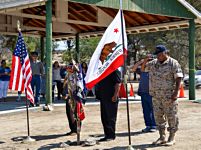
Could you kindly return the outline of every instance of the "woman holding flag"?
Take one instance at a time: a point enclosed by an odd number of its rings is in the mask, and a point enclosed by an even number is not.
[[[63,90],[63,96],[66,101],[66,113],[69,124],[70,132],[67,133],[67,135],[71,135],[72,136],[77,134],[77,133],[79,134],[81,127],[81,121],[85,118],[84,113],[84,111],[82,107],[82,101],[85,96],[83,90],[83,84],[79,83],[80,81],[83,82],[82,77],[80,77],[81,70],[79,68],[76,64],[70,63],[67,67],[67,74],[64,81]]]

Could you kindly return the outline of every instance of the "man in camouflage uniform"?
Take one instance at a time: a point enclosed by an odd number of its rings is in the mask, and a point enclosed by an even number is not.
[[[149,56],[144,60],[144,64],[146,64],[146,68],[149,73],[149,79],[150,85],[149,92],[150,94],[153,98],[153,103],[155,120],[159,130],[160,138],[156,140],[153,144],[164,144],[168,146],[172,146],[175,142],[174,138],[175,134],[178,129],[178,122],[179,124],[177,112],[178,112],[178,106],[177,97],[179,90],[181,82],[181,80],[183,76],[180,64],[179,65],[178,61],[168,56],[166,47],[162,45],[158,45],[154,54],[157,55],[157,59],[148,62],[149,58]],[[167,130],[170,132],[168,140],[166,143],[165,136],[165,129],[167,121],[169,126]]]

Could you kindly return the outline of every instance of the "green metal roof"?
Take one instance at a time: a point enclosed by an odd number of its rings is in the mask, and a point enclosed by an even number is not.
[[[124,10],[128,10],[132,11],[145,13],[150,14],[154,14],[167,16],[171,16],[185,18],[196,18],[201,16],[199,12],[197,13],[195,13],[196,10],[189,4],[184,0],[122,0],[123,2],[122,6]],[[78,2],[82,3],[95,5],[98,6],[114,8],[118,9],[120,8],[119,4],[119,0],[68,0],[71,1]],[[188,8],[187,6],[188,4]]]

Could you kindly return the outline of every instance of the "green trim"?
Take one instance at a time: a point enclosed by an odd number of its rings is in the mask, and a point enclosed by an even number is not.
[[[190,20],[189,21],[189,98],[190,100],[194,100],[196,99],[195,96],[195,23],[193,19],[192,19]]]
[[[76,36],[76,61],[80,63],[80,48],[79,45],[80,47],[79,42],[79,33],[77,33]]]
[[[150,14],[155,14],[167,16],[172,16],[186,18],[196,18],[196,16],[192,13],[185,7],[182,4],[175,0],[122,0],[123,2],[123,6],[121,7],[125,10],[140,12]],[[119,4],[119,0],[70,0],[68,1],[83,3],[87,4],[91,4],[99,6],[108,7],[118,9],[120,8]]]
[[[41,55],[41,61],[44,62],[44,53],[45,55],[44,50],[44,45],[45,45],[44,41],[44,37],[42,37],[41,36],[40,41]]]
[[[48,0],[46,3],[46,61],[45,59],[46,63],[46,104],[52,104],[52,0]]]

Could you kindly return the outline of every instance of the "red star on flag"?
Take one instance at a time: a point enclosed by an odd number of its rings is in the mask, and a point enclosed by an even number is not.
[[[114,31],[115,33],[119,32],[118,28],[115,28]]]

